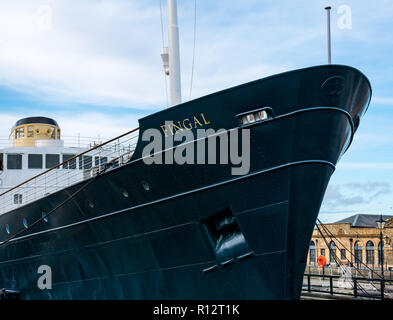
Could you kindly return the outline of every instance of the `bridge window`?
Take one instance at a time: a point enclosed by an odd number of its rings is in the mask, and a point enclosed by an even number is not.
[[[7,157],[7,169],[22,169],[22,154],[8,154]]]
[[[71,160],[64,164],[63,163],[63,168],[66,169],[76,169],[76,158],[72,160]],[[76,155],[72,154],[63,154],[63,162],[64,162],[70,159]]]
[[[58,165],[60,160],[60,158],[59,154],[46,154],[45,158],[46,162],[46,168],[49,169],[53,167]]]
[[[22,204],[22,194],[14,194],[14,204]]]
[[[366,245],[366,263],[369,264],[374,264],[374,245],[372,241],[368,241]]]
[[[92,157],[90,156],[83,156],[83,169],[91,169],[92,167]]]
[[[54,139],[56,138],[56,128],[55,127],[51,127],[51,138]]]
[[[43,159],[42,154],[28,154],[28,168],[31,169],[42,169],[43,167]]]
[[[33,137],[34,135],[34,127],[32,126],[28,126],[27,129],[27,137]]]
[[[15,138],[25,137],[24,136],[24,127],[19,127],[21,128],[16,128],[15,133]]]
[[[94,164],[96,167],[100,167],[101,169],[104,168],[108,160],[108,158],[106,157],[100,157],[96,156],[95,158],[94,156]]]
[[[79,169],[91,169],[92,167],[92,156],[88,156],[84,155],[78,157],[79,165]]]

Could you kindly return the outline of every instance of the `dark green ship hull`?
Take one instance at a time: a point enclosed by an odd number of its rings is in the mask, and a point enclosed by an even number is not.
[[[11,241],[0,245],[0,287],[20,292],[21,299],[299,299],[309,242],[326,188],[339,158],[348,148],[360,121],[370,102],[371,88],[367,78],[357,70],[346,66],[329,65],[309,68],[286,73],[259,80],[173,107],[140,120],[140,137],[132,161],[123,166],[109,170],[96,178],[74,197],[49,216],[48,222],[42,221]],[[142,141],[142,133],[149,128],[160,129],[167,119],[176,122],[198,117],[206,128],[231,130],[239,127],[250,130],[250,170],[248,174],[237,176],[231,175],[231,166],[219,164],[147,165],[142,159],[142,151],[148,142]],[[4,241],[15,233],[24,229],[23,220],[35,221],[41,217],[41,213],[50,211],[86,182],[85,181],[0,216],[0,240]],[[240,125],[238,115],[252,110],[268,107],[273,117],[265,121]],[[37,286],[39,265],[51,265],[53,281],[52,289],[41,290]],[[11,226],[11,234],[6,233],[5,224]],[[124,198],[124,189],[130,195]]]

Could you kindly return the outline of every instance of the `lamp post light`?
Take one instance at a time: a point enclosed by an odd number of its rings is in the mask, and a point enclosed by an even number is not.
[[[382,232],[386,222],[383,218],[382,213],[380,216],[380,219],[376,221],[377,225],[377,227],[380,231],[380,235],[381,253],[381,275],[382,279],[381,284],[381,296],[383,300],[384,294],[384,259],[383,240],[383,236]]]

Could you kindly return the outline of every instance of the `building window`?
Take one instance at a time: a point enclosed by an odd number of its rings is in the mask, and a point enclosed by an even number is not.
[[[342,260],[346,260],[346,250],[344,249],[342,249],[340,250],[341,254],[341,258]]]
[[[42,160],[43,162],[43,159],[42,154],[28,154],[28,168],[31,169],[42,169],[43,165]]]
[[[315,245],[314,241],[311,241],[310,244],[310,254],[309,252],[310,258],[310,263],[315,263],[316,257]]]
[[[354,246],[355,256],[355,263],[362,263],[362,246],[361,246],[359,241],[357,241]]]
[[[14,204],[22,204],[22,194],[14,194]]]
[[[329,245],[329,257],[330,263],[335,263],[336,261],[336,246],[334,242],[335,241],[331,241]]]
[[[63,168],[66,169],[76,169],[76,158],[72,160],[71,160],[66,163],[63,164]],[[63,162],[64,162],[70,159],[76,155],[72,154],[63,154]]]
[[[379,242],[378,247],[378,264],[381,265],[382,263],[381,247],[381,242]]]
[[[58,165],[60,160],[60,158],[59,154],[46,154],[46,168],[49,169],[53,167]]]
[[[8,154],[7,157],[7,169],[22,169],[22,154]]]
[[[325,256],[325,249],[321,249],[321,255],[324,256]]]
[[[372,241],[368,241],[366,244],[366,263],[369,264],[374,264],[374,245]]]
[[[3,171],[3,153],[0,153],[0,171]]]

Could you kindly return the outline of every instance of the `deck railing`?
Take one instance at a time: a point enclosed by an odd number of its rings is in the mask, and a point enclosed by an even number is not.
[[[139,128],[136,128],[106,142],[95,145],[88,149],[29,179],[15,186],[8,188],[0,194],[0,214],[4,213],[37,200],[47,195],[94,176],[105,169],[122,165],[129,161],[135,149],[138,140]]]

